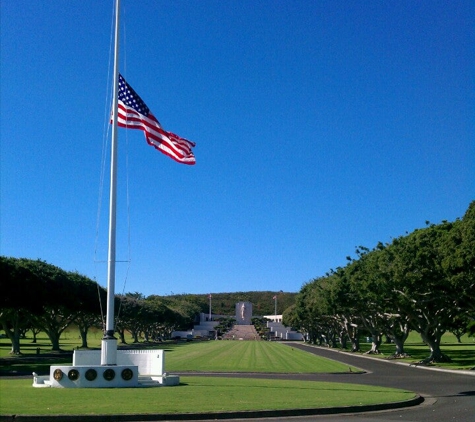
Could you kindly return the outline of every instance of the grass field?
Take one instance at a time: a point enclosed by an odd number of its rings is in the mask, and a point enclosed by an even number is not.
[[[179,387],[115,389],[111,400],[111,389],[66,389],[32,388],[32,379],[0,377],[0,415],[39,415],[152,414],[268,410],[364,405],[408,400],[416,396],[413,392],[352,384],[315,382],[311,381],[271,380],[193,376],[181,375]],[[161,344],[166,351],[165,369],[171,373],[180,371],[233,372],[264,372],[287,373],[338,372],[349,371],[347,366],[274,342],[234,341],[206,341],[200,342]],[[30,353],[20,358],[4,356],[0,361],[3,370],[14,369],[30,374],[35,367],[48,372],[49,366],[62,360],[71,361],[71,354],[61,355],[41,354],[37,356],[34,351],[38,345],[34,345]],[[46,343],[42,337],[39,348]],[[73,348],[76,342],[72,341],[69,345]]]
[[[329,407],[383,403],[408,400],[415,397],[414,393],[400,390],[351,384],[302,381],[270,380],[184,376],[179,386],[166,388],[114,389],[112,400],[110,389],[36,389],[31,386],[31,380],[10,380],[0,379],[0,415],[50,415],[145,414],[159,414],[263,410],[270,409],[274,410],[285,409]]]
[[[409,400],[415,396],[413,392],[352,384],[303,381],[270,380],[190,376],[181,375],[179,386],[166,388],[115,389],[112,401],[110,389],[38,389],[32,387],[32,379],[15,379],[0,377],[0,415],[36,415],[159,414],[238,411],[293,409],[375,404]],[[348,372],[349,368],[334,361],[324,359],[277,342],[223,341],[194,341],[190,342],[128,345],[141,348],[161,348],[166,350],[165,367],[168,372],[204,372],[329,373]],[[31,337],[21,340],[22,357],[9,356],[11,346],[8,339],[0,339],[0,376],[16,371],[27,374],[34,372],[46,374],[52,364],[71,364],[71,352],[81,344],[76,331],[72,329],[63,334],[60,347],[68,353],[51,353],[51,344],[44,334],[39,334],[37,343],[32,343]],[[444,353],[451,357],[452,363],[438,365],[452,369],[468,369],[475,367],[475,343],[473,338],[464,337],[459,344],[453,335],[445,334],[441,346]],[[416,362],[428,356],[429,351],[416,333],[411,333],[405,345],[406,351],[412,356],[406,362]],[[92,332],[88,339],[90,348],[99,348],[102,335],[98,332]],[[394,351],[394,344],[382,344],[380,358],[389,357]],[[362,339],[361,346],[363,352],[368,351],[371,345]]]
[[[471,338],[467,336],[462,337],[462,343],[458,343],[454,335],[450,333],[446,333],[442,338],[441,345],[441,351],[450,357],[452,361],[447,363],[438,363],[434,366],[447,369],[460,370],[468,370],[475,367],[475,338]],[[427,358],[430,354],[428,347],[422,342],[420,337],[417,333],[411,332],[408,339],[405,344],[405,352],[410,356],[403,359],[397,359],[400,361],[410,363],[415,363]],[[388,358],[394,353],[395,349],[394,344],[381,344],[381,355],[371,355],[375,357]],[[362,342],[360,345],[363,353],[371,349],[371,343]]]
[[[212,341],[210,342],[202,342],[190,343],[183,347],[177,348],[166,354],[166,367],[168,371],[232,372],[255,372],[278,373],[328,373],[349,372],[348,366],[328,359],[323,359],[311,354],[276,342],[232,341]],[[351,370],[357,371],[356,367]]]
[[[349,367],[338,362],[322,358],[309,353],[276,342],[234,341],[202,341],[186,343],[165,343],[160,345],[165,351],[165,368],[167,372],[249,372],[272,373],[340,373],[349,371]],[[49,367],[54,364],[71,364],[73,356],[69,353],[62,354],[25,355],[21,357],[3,357],[0,361],[0,374],[7,374],[13,371],[20,374],[29,374],[35,372],[41,375],[49,373]],[[357,368],[352,367],[351,372],[358,372]]]
[[[451,358],[453,362],[436,364],[439,367],[449,369],[470,369],[475,367],[475,338],[463,336],[460,344],[453,334],[447,333],[442,338],[441,345],[442,351]],[[405,351],[411,356],[401,361],[409,363],[415,363],[429,356],[429,349],[421,340],[419,334],[411,332],[405,344]],[[21,341],[21,349],[23,356],[36,356],[38,347],[40,351],[40,356],[51,351],[51,343],[44,333],[40,333],[37,343],[32,343],[31,335]],[[72,351],[81,345],[77,329],[73,327],[66,331],[61,338],[61,348],[66,351]],[[176,356],[177,360],[180,355],[179,349],[204,342],[193,342],[189,343],[182,343],[148,344],[140,343],[139,348],[166,348],[177,352]],[[92,330],[88,336],[89,348],[100,348],[102,333]],[[0,358],[10,356],[11,343],[7,338],[0,338]],[[381,344],[381,355],[372,355],[383,359],[390,357],[395,349],[394,344]],[[43,367],[51,365],[51,363],[42,364],[38,361],[32,363],[30,372],[44,371]],[[360,345],[362,354],[371,348],[371,343],[367,343],[362,336]],[[233,371],[232,366],[238,364],[235,359],[227,363],[225,371]],[[58,357],[58,363],[68,363],[68,359]],[[203,369],[186,369],[189,370],[205,370],[205,362],[199,362],[200,366],[204,364]],[[128,336],[127,340],[131,346],[132,339]],[[11,365],[3,362],[3,369],[6,369],[5,365]],[[0,363],[0,372],[2,369],[2,363]],[[173,364],[173,359],[168,363]],[[319,372],[318,367],[314,372]]]
[[[441,347],[443,352],[451,358],[453,362],[436,364],[440,367],[450,369],[469,369],[475,367],[475,338],[462,337],[462,343],[457,343],[455,336],[447,332],[442,338]],[[171,352],[167,354],[167,371],[169,366],[177,371],[175,362],[181,366],[182,370],[213,371],[206,362],[202,362],[202,366],[190,369],[190,361],[192,357],[187,354],[199,349],[199,344],[218,343],[227,343],[226,341],[218,342],[196,342],[175,344],[171,343],[159,344],[139,344],[139,348],[165,348]],[[247,370],[239,368],[243,366],[241,361],[243,357],[247,356],[247,361],[251,362],[255,368],[251,371],[262,372],[285,372],[285,366],[292,367],[299,364],[285,360],[281,366],[276,365],[260,370],[262,362],[255,358],[252,360],[248,350],[247,354],[238,354],[231,356],[227,360],[219,359],[220,371],[241,372]],[[46,359],[29,362],[27,367],[22,363],[15,364],[13,359],[9,362],[0,362],[0,371],[15,369],[31,372],[46,373],[49,366],[53,363],[71,363],[71,358],[58,356],[54,358],[52,363]],[[411,356],[402,360],[408,363],[417,362],[429,356],[429,349],[421,340],[420,336],[412,331],[405,345],[405,351]],[[51,344],[45,334],[41,333],[38,337],[38,343],[32,343],[31,335],[21,341],[21,350],[24,356],[36,357],[38,347],[40,351],[40,356],[51,352]],[[62,335],[61,348],[66,351],[71,351],[81,345],[77,329],[71,328]],[[310,363],[305,364],[305,370],[297,369],[290,369],[286,372],[332,372],[339,371],[330,368],[321,370],[319,365]],[[88,338],[90,348],[100,348],[102,334],[98,331],[92,331]],[[0,342],[0,358],[9,356],[11,345],[8,339],[2,338]],[[381,344],[381,355],[372,355],[382,358],[388,358],[395,350],[394,344]],[[215,360],[214,365],[219,357],[219,350],[209,351],[208,361]],[[363,337],[360,345],[363,353],[369,350],[371,346]],[[270,362],[277,357],[271,359],[268,355],[263,362]],[[128,343],[132,342],[131,338],[127,338]],[[243,343],[237,341],[233,344]],[[261,342],[267,344],[270,342]],[[277,369],[279,366],[282,370]]]

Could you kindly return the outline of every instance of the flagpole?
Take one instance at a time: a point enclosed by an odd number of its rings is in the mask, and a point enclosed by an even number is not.
[[[274,296],[275,302],[275,312],[274,314],[276,317],[277,313],[277,295]]]
[[[118,72],[119,40],[119,18],[120,0],[116,0],[115,15],[115,40],[114,53],[113,86],[112,119],[111,163],[110,196],[109,227],[108,260],[107,295],[107,305],[106,328],[102,342],[101,365],[117,365],[117,340],[114,336],[114,310],[115,288],[116,250],[116,209],[117,187],[117,158],[118,152],[117,131],[118,89]]]
[[[211,321],[211,314],[212,316],[211,309],[211,304],[212,296],[213,295],[209,294],[209,321]]]

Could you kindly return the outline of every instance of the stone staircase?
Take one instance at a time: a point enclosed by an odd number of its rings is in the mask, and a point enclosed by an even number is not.
[[[223,340],[261,340],[255,329],[254,325],[234,325],[232,329],[223,336]]]

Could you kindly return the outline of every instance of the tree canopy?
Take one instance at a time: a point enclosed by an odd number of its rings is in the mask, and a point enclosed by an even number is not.
[[[379,243],[373,250],[358,246],[355,259],[348,257],[348,264],[310,282],[303,286],[297,297],[295,309],[283,320],[306,332],[312,342],[325,341],[333,346],[336,337],[345,348],[347,339],[351,341],[353,350],[359,350],[358,338],[361,332],[369,333],[373,342],[372,352],[377,353],[383,334],[396,343],[398,356],[403,354],[403,345],[410,329],[418,332],[431,350],[427,362],[447,359],[440,349],[441,336],[447,331],[456,330],[463,326],[468,327],[469,321],[474,318],[475,290],[475,202],[472,202],[463,218],[451,223],[446,221],[439,224],[430,224],[407,235],[399,237],[386,244]]]
[[[384,244],[380,242],[372,249],[362,246],[356,247],[355,258],[347,257],[348,263],[304,284],[299,293],[263,291],[224,293],[211,293],[211,312],[216,315],[234,315],[236,302],[247,301],[253,303],[253,315],[284,314],[284,324],[302,330],[311,342],[325,342],[334,348],[338,343],[345,349],[348,341],[353,351],[359,350],[359,339],[363,332],[372,338],[372,353],[377,353],[384,335],[396,344],[396,356],[404,355],[404,343],[410,330],[417,331],[430,349],[429,361],[440,361],[446,358],[440,348],[441,336],[448,330],[459,336],[465,331],[472,330],[475,313],[475,201],[469,205],[464,216],[456,221],[431,224]],[[105,308],[105,290],[94,281],[76,272],[68,272],[43,261],[0,256],[0,266],[2,293],[0,297],[0,323],[12,343],[12,353],[20,353],[20,334],[28,329],[41,330],[48,334],[54,350],[59,350],[59,340],[62,332],[74,322],[78,327],[83,341],[83,347],[87,347],[87,330],[93,326],[102,326],[101,308]],[[127,330],[136,342],[143,336],[145,340],[169,336],[173,330],[186,330],[193,326],[199,313],[208,313],[210,309],[209,294],[174,294],[167,296],[152,295],[148,297],[136,292],[116,296],[116,329],[124,343]]]

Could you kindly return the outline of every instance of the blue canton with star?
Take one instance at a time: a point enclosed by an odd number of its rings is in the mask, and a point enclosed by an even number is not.
[[[124,103],[127,106],[132,108],[142,115],[147,116],[149,113],[149,109],[142,99],[140,97],[134,90],[125,80],[120,74],[119,76],[119,80],[118,99]]]

